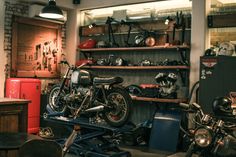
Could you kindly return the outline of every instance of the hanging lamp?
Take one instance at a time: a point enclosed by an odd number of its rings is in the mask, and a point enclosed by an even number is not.
[[[44,7],[41,11],[39,15],[41,17],[55,19],[63,18],[64,17],[63,14],[62,10],[58,7],[57,8],[55,0],[49,0],[49,1],[48,5]]]

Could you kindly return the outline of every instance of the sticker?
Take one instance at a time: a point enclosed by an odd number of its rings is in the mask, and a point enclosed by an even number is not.
[[[205,58],[207,59],[202,59],[202,64],[206,67],[210,68],[214,67],[217,63],[217,59],[213,58]]]

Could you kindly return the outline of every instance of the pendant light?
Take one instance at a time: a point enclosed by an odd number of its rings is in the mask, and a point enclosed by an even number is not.
[[[39,15],[41,17],[55,19],[63,18],[64,17],[63,14],[62,10],[58,7],[57,8],[55,0],[49,0],[49,1],[48,5],[44,7],[41,11]]]

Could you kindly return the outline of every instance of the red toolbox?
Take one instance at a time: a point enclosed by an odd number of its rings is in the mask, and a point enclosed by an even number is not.
[[[28,110],[28,133],[38,133],[39,129],[40,119],[40,104],[41,86],[41,82],[39,79],[27,78],[10,78],[6,80],[6,97],[13,98],[19,98],[31,100],[31,103],[29,103]]]

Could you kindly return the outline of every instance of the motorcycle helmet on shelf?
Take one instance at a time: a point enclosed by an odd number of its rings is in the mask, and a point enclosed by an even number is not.
[[[218,55],[233,56],[235,52],[235,48],[234,45],[229,42],[222,42],[221,44],[220,42],[218,53]]]
[[[130,85],[124,88],[130,93],[128,94],[130,94],[134,96],[142,96],[143,94],[142,88],[140,86],[132,84],[133,85]]]
[[[98,41],[96,44],[96,47],[99,48],[104,48],[109,47],[107,43],[105,41],[101,40],[102,41]]]
[[[81,42],[78,46],[80,49],[86,49],[95,48],[96,46],[96,42],[97,44],[96,40],[92,39],[88,39],[86,40]]]
[[[153,37],[147,37],[145,40],[145,45],[149,47],[151,47],[155,46],[156,42],[155,38]]]
[[[230,98],[228,97],[216,97],[213,101],[212,105],[213,111],[216,116],[232,116],[233,114],[233,110],[231,106],[232,102]]]
[[[205,51],[204,56],[216,56],[216,51],[215,53],[214,49],[210,48],[206,50]]]
[[[145,37],[142,35],[139,35],[135,36],[135,37],[134,41],[136,46],[144,46],[145,45],[144,41],[145,43]]]

